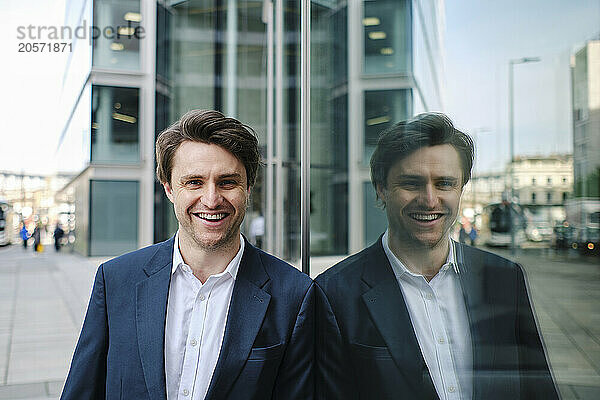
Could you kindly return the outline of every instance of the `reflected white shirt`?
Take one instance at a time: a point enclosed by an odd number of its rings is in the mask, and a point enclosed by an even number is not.
[[[165,368],[167,395],[167,400],[199,400],[204,399],[208,390],[221,348],[231,298],[236,277],[245,246],[243,237],[240,235],[241,246],[238,252],[222,273],[210,276],[203,285],[194,275],[190,267],[184,263],[178,245],[179,234],[177,232],[175,239],[172,274],[169,288],[165,332]]]
[[[459,278],[459,266],[455,259],[454,243],[450,238],[449,254],[446,262],[437,274],[428,282],[422,275],[413,273],[394,255],[389,246],[389,235],[387,230],[382,238],[383,247],[401,288],[418,343],[440,400],[470,400],[472,396],[472,358],[471,335],[467,312]]]

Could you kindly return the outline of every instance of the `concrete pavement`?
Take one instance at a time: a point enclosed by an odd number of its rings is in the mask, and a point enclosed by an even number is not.
[[[102,259],[91,259],[65,252],[56,254],[51,246],[47,246],[44,253],[35,255],[29,247],[26,252],[19,246],[0,248],[0,400],[8,399],[51,400],[59,397],[84,316],[95,272]],[[535,309],[548,351],[550,362],[564,399],[600,399],[600,266],[597,259],[582,259],[572,253],[555,253],[545,250],[520,251],[514,258],[505,250],[492,250],[522,263],[526,269]]]
[[[44,253],[34,254],[30,246],[25,252],[20,246],[0,247],[0,399],[58,399],[66,376],[86,308],[97,264],[93,261],[76,255],[63,253],[56,254],[51,246],[46,246]]]

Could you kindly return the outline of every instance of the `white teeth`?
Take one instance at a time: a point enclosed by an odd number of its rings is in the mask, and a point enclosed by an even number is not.
[[[437,219],[442,215],[440,214],[421,214],[413,213],[415,214],[411,214],[411,217],[418,220],[427,221],[431,221]]]
[[[223,219],[223,218],[227,215],[222,213],[218,214],[198,213],[197,215],[201,218],[203,219],[215,221]]]

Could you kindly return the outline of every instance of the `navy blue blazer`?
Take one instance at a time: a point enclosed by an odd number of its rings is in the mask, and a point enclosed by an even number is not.
[[[174,237],[166,241],[119,257],[101,265],[98,270],[84,323],[61,398],[65,400],[102,399],[166,400],[164,357],[164,335],[169,285],[171,275]],[[234,286],[221,349],[206,399],[312,399],[314,390],[313,371],[314,345],[314,288],[310,278],[288,264],[254,247],[246,241],[244,252]]]
[[[420,349],[401,290],[379,239],[374,245],[344,260],[316,278],[316,398],[323,399],[438,399],[437,394]],[[528,296],[523,272],[520,266],[496,255],[458,243],[456,254],[472,337],[473,361],[473,399],[537,399],[544,400],[559,399],[550,373]]]

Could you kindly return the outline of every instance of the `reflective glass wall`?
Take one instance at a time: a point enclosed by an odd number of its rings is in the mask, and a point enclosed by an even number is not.
[[[139,0],[95,0],[93,4],[94,37],[93,44],[93,67],[101,69],[136,71],[140,69],[140,59],[139,55],[140,43],[145,36],[144,28],[139,25],[142,19]]]
[[[298,1],[284,1],[279,14],[272,13],[269,21],[263,21],[263,3],[255,1],[221,0],[170,1],[158,5],[157,20],[157,98],[156,134],[191,109],[215,109],[237,118],[254,129],[258,135],[265,166],[259,173],[243,228],[244,233],[255,242],[288,260],[297,261],[300,253],[299,190],[299,65],[298,28],[299,24]],[[162,189],[157,182],[155,206],[155,241],[172,236],[177,226],[169,203],[162,193]],[[272,120],[267,121],[267,87],[269,78],[272,82],[278,80],[277,90],[272,93],[279,111]],[[280,39],[277,52],[275,42],[267,42],[267,30],[269,26],[274,30],[277,18]],[[278,74],[267,75],[267,63],[277,64]],[[268,124],[276,128],[270,143],[267,137]],[[268,45],[274,50],[272,56],[268,55]]]
[[[128,164],[139,162],[139,130],[138,126],[139,112],[139,89],[135,88],[116,87],[93,85],[91,108],[92,113],[91,130],[91,161],[95,163],[123,163]]]

